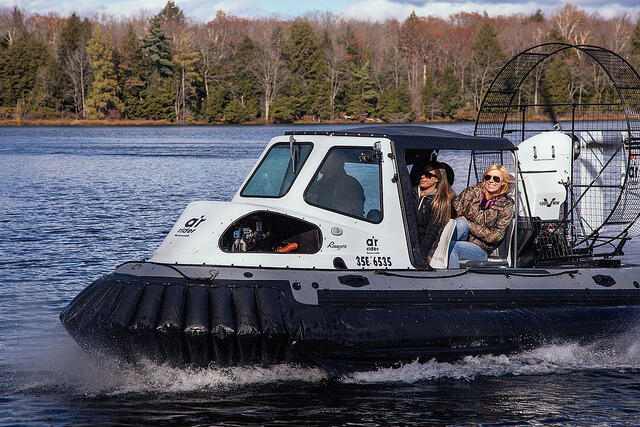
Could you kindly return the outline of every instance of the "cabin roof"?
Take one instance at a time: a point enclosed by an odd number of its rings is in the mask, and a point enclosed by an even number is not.
[[[473,136],[436,128],[424,126],[400,125],[372,125],[359,127],[343,129],[316,131],[286,131],[284,135],[316,135],[337,136],[382,137],[392,140],[399,148],[408,149],[436,149],[459,150],[506,150],[513,151],[518,149],[508,139],[500,137],[487,137]]]

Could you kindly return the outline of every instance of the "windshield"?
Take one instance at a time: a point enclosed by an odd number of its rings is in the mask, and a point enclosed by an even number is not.
[[[287,193],[297,175],[302,168],[312,149],[312,144],[303,142],[294,142],[293,144],[287,143],[279,143],[272,146],[254,173],[245,186],[240,195],[244,197],[280,197]]]

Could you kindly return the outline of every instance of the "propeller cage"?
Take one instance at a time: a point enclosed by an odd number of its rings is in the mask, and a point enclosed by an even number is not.
[[[626,60],[611,50],[595,46],[558,43],[546,43],[529,48],[512,58],[497,75],[486,93],[477,117],[474,134],[480,136],[505,137],[516,145],[530,137],[545,131],[531,124],[536,117],[547,115],[552,123],[547,130],[559,129],[573,138],[570,178],[562,184],[566,187],[566,205],[560,218],[553,221],[544,221],[531,217],[520,218],[519,222],[528,222],[536,237],[536,264],[550,264],[621,255],[624,244],[631,237],[640,235],[640,226],[637,222],[640,212],[640,76]],[[564,64],[587,61],[599,86],[600,102],[589,102],[578,93],[563,100],[549,97],[545,85],[545,72],[554,60],[562,60]],[[516,171],[513,159],[498,152],[472,152],[472,167],[470,174],[480,178],[486,166],[495,163],[502,163]],[[524,182],[520,191],[527,192]],[[522,178],[519,169],[515,174]]]

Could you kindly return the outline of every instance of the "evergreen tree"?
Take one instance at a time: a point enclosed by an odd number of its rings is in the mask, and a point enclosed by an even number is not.
[[[91,38],[88,43],[87,52],[89,56],[89,65],[92,69],[94,78],[88,92],[87,103],[90,117],[94,119],[104,119],[111,109],[123,110],[123,105],[117,95],[117,83],[113,58],[113,48],[110,35],[107,31],[104,35],[99,25],[96,25],[93,30]]]
[[[305,115],[311,115],[315,118],[329,115],[330,108],[328,104],[329,94],[329,86],[325,77],[327,71],[322,52],[317,39],[309,22],[305,20],[295,20],[291,27],[289,40],[286,48],[287,67],[292,77],[282,91],[281,102],[287,105],[287,110],[291,110],[293,118],[300,118]]]
[[[26,99],[33,99],[30,95],[35,89],[42,89],[38,76],[40,71],[45,68],[47,63],[50,59],[45,44],[31,35],[21,39],[17,39],[11,44],[0,50],[0,102],[2,106],[14,108],[20,104],[20,112],[33,109],[25,105]],[[37,95],[38,105],[42,100],[42,95]]]
[[[455,113],[458,108],[462,107],[463,103],[461,90],[460,87],[460,82],[456,77],[452,66],[447,65],[444,70],[441,83],[441,89],[438,96],[443,114],[448,117],[455,118]]]
[[[371,116],[375,111],[378,96],[373,83],[370,77],[370,64],[367,59],[362,66],[358,66],[353,62],[350,63],[350,78],[345,89],[345,97],[347,113],[351,115],[360,117],[367,116]]]
[[[161,22],[173,22],[181,25],[185,25],[185,17],[183,11],[176,5],[174,1],[170,0],[166,3],[164,8],[159,12],[157,16]]]
[[[425,83],[421,91],[422,95],[423,111],[424,109],[425,115],[429,113],[430,118],[432,121],[434,117],[434,113],[438,99],[438,89],[435,83],[434,77],[432,72],[430,68],[427,68],[424,75],[425,79]]]
[[[529,20],[533,21],[531,22],[541,23],[545,21],[545,18],[543,13],[541,9],[539,7],[535,12],[535,13],[530,16],[529,15]]]
[[[233,99],[227,105],[224,110],[224,116],[225,122],[233,124],[238,123],[243,123],[248,121],[252,118],[251,113],[247,106],[242,104],[239,100]]]
[[[211,85],[209,92],[209,97],[207,97],[202,108],[202,116],[208,123],[223,123],[225,120],[225,108],[229,103],[230,97],[230,93],[226,86],[222,84]]]
[[[153,77],[152,80],[157,81],[174,75],[173,65],[171,59],[171,54],[165,32],[162,27],[159,15],[155,15],[151,20],[149,29],[147,35],[143,41],[143,51],[150,64]]]
[[[45,107],[51,111],[50,117],[58,117],[69,111],[73,110],[73,98],[68,89],[70,83],[69,78],[62,65],[55,55],[49,53],[46,62],[46,66],[40,68],[38,76],[45,95],[43,102]]]
[[[141,115],[146,118],[153,120],[159,120],[174,121],[176,117],[175,112],[175,81],[171,78],[165,78],[157,82],[157,84],[148,85],[142,92],[142,96]]]
[[[506,61],[506,56],[502,50],[496,31],[493,25],[490,21],[486,21],[480,26],[472,45],[472,71],[471,75],[473,88],[473,103],[476,110],[479,109],[482,98],[487,89],[494,77],[503,66]]]
[[[397,88],[381,94],[378,105],[378,114],[381,119],[387,122],[392,122],[396,123],[401,122],[407,122],[413,119],[414,113],[411,107],[411,99],[408,91],[404,88]]]
[[[226,123],[242,123],[255,119],[259,114],[260,97],[259,93],[258,84],[253,73],[248,65],[257,53],[252,41],[249,37],[245,37],[242,41],[236,53],[230,61],[231,69],[231,77],[229,80],[229,93],[232,98],[231,102],[226,106],[224,115]]]
[[[544,104],[571,103],[569,91],[570,76],[568,71],[561,56],[556,56],[545,68],[541,83],[540,93]],[[554,107],[556,112],[563,112],[568,111],[568,107]]]

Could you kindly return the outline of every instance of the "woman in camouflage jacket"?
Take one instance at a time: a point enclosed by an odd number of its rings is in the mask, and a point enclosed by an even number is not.
[[[479,184],[472,185],[459,194],[454,201],[454,207],[458,217],[456,221],[456,230],[451,240],[449,268],[458,268],[460,259],[485,261],[490,253],[497,248],[505,237],[505,233],[512,221],[514,213],[514,201],[508,194],[513,186],[507,171],[501,164],[496,164],[489,167],[483,176],[483,181]]]

